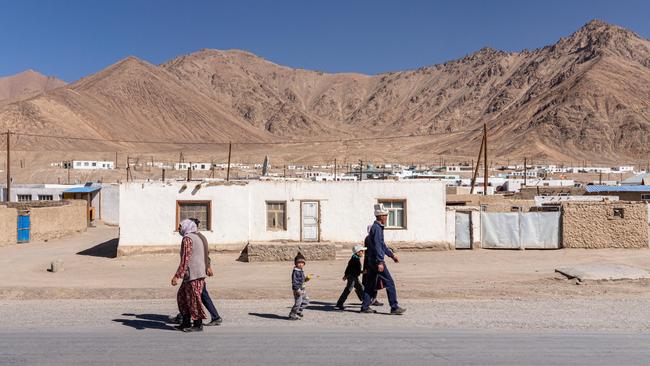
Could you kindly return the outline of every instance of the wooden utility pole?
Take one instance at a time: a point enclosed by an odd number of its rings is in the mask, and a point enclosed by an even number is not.
[[[488,170],[488,161],[487,148],[488,150],[487,141],[487,126],[485,122],[484,125],[484,156],[484,195],[487,195],[488,179],[489,175]]]
[[[10,146],[10,137],[12,133],[8,130],[6,133],[6,150],[7,154],[6,159],[6,202],[10,202],[11,194],[10,196],[11,182],[11,169]]]
[[[226,181],[229,181],[230,174],[231,156],[232,144],[230,141],[229,143],[228,157],[227,168],[227,172]]]
[[[166,171],[163,167],[162,172],[162,181],[164,184],[165,180],[165,175]]]
[[[524,188],[527,184],[527,159],[525,156],[524,161]]]
[[[485,143],[485,136],[483,136],[482,140],[481,138],[481,143],[477,160],[473,175],[471,182],[471,185],[470,194],[473,194],[476,180],[481,161],[481,156],[483,155],[483,151]]]
[[[118,152],[115,152],[115,156],[114,167],[116,169],[120,168],[118,166]]]
[[[334,181],[337,181],[337,160],[335,157],[334,164]]]
[[[73,162],[71,161],[69,161],[67,165],[67,184],[70,184],[70,175]]]

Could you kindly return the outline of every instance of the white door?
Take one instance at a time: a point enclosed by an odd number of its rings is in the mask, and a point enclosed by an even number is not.
[[[309,241],[319,241],[319,201],[303,201],[302,204],[301,230],[302,236],[301,240],[306,242]]]

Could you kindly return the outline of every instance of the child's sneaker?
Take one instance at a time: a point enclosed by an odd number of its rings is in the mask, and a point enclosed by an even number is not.
[[[290,314],[288,317],[289,320],[298,320],[301,318],[296,314]]]
[[[303,313],[297,313],[297,315],[299,318],[303,318],[304,317]]]

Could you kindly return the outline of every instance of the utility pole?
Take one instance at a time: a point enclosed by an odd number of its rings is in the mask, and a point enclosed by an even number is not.
[[[334,181],[337,181],[337,160],[335,157],[334,162]]]
[[[488,124],[484,123],[484,195],[487,195],[488,179],[489,175],[488,170],[488,158],[487,151],[488,147],[487,142],[487,125]]]
[[[162,170],[162,181],[164,184],[165,180],[165,175],[166,171],[164,167]]]
[[[481,143],[477,160],[473,175],[471,182],[471,185],[470,194],[473,194],[477,176],[478,176],[478,173],[481,161],[481,156],[482,156],[485,143],[485,132],[484,130],[484,135],[482,139],[481,138]]]
[[[524,161],[524,188],[527,184],[527,159],[525,156]]]
[[[232,143],[230,141],[229,143],[228,157],[227,168],[227,172],[226,181],[229,181],[230,174],[231,156]]]
[[[72,165],[72,161],[70,161],[68,162],[67,171],[67,183],[69,186],[70,182],[70,176]]]
[[[114,168],[116,169],[120,168],[118,166],[118,152],[115,152],[115,159],[114,166],[115,164]]]
[[[10,137],[12,133],[8,130],[6,133],[6,147],[7,151],[6,164],[6,202],[10,202],[11,194],[10,196],[11,178],[11,173],[10,144]]]

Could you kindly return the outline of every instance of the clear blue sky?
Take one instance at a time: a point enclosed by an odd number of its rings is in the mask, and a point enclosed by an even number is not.
[[[247,50],[280,64],[329,72],[353,71],[371,74],[435,64],[460,57],[486,46],[508,51],[537,48],[555,42],[559,37],[568,35],[595,17],[630,29],[650,39],[650,1],[634,0],[603,1],[599,0],[490,1],[344,0],[193,1],[141,0],[82,0],[66,1],[0,0],[0,75],[11,75],[29,68],[70,81],[100,70],[130,54],[154,63],[162,63],[179,55],[205,48],[229,49],[234,48]]]

